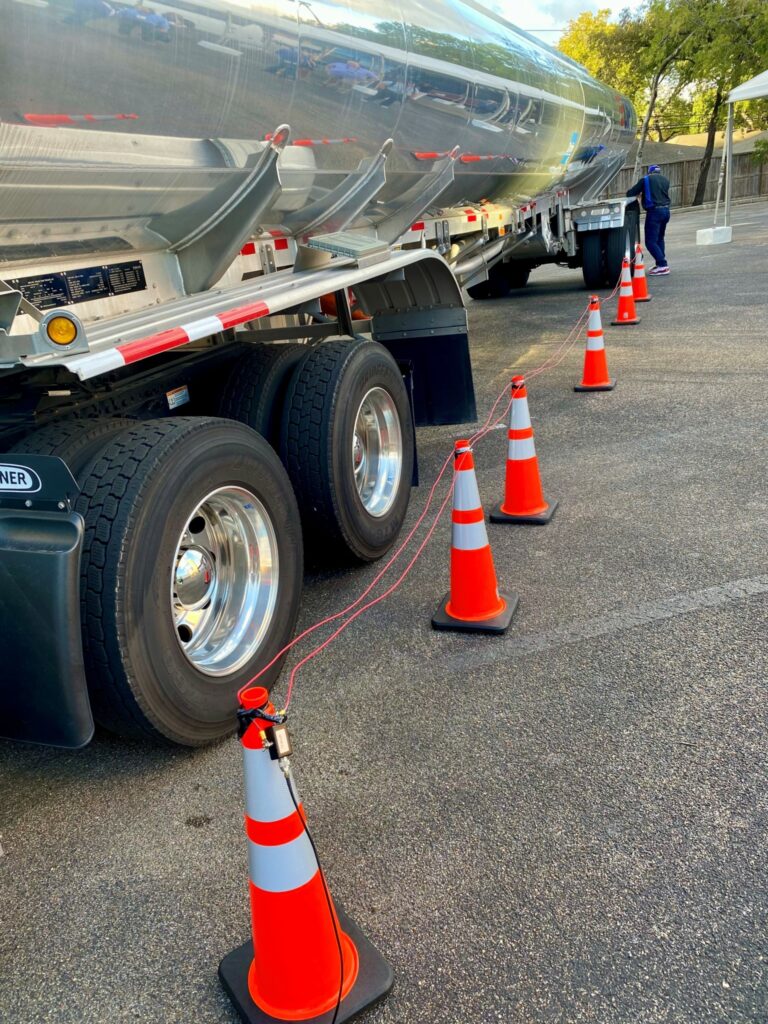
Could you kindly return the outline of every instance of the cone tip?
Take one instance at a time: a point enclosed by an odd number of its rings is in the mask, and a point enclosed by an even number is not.
[[[264,687],[254,686],[244,690],[239,696],[241,706],[246,709],[260,709],[266,706],[269,701],[269,693]]]
[[[512,389],[519,389],[525,387],[525,377],[522,375],[515,375],[511,380],[511,385]]]
[[[599,307],[599,297],[596,295],[590,295],[590,307]]]

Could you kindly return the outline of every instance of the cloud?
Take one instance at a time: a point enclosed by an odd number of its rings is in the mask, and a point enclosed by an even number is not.
[[[585,10],[595,11],[600,8],[600,3],[586,3],[582,0],[551,0],[541,5],[542,12],[552,19],[555,25],[559,27],[564,27],[568,21],[576,17]],[[602,6],[610,6],[609,3]]]

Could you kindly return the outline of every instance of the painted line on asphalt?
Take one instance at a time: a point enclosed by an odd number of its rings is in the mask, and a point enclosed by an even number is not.
[[[475,648],[450,657],[441,663],[447,672],[472,670],[514,657],[533,654],[639,627],[712,608],[720,608],[751,597],[768,593],[768,574],[733,581],[701,590],[683,593],[612,612],[601,613],[588,620],[573,623],[535,635],[518,637],[507,635],[507,642],[493,645],[493,650],[480,655]]]

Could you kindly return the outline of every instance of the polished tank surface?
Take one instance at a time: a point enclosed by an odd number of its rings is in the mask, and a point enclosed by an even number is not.
[[[362,180],[352,223],[376,223],[396,213],[407,195],[412,209],[422,184],[437,175],[456,146],[455,177],[440,194],[440,204],[533,197],[553,187],[570,187],[572,196],[588,195],[620,165],[634,134],[634,113],[627,99],[593,80],[584,69],[474,3],[455,0],[317,2],[309,0],[151,0],[130,4],[112,0],[0,0],[0,263],[39,262],[41,257],[163,248],[210,215],[212,206],[242,192],[279,125],[290,126],[290,144],[283,146],[278,167],[279,182],[260,209],[258,225],[300,234],[328,228],[322,204]],[[390,138],[379,186],[370,165]]]

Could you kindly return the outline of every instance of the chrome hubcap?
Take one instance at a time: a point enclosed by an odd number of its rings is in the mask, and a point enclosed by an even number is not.
[[[381,387],[370,389],[363,398],[356,416],[352,447],[352,460],[357,490],[363,505],[370,515],[378,518],[387,513],[397,496],[402,469],[403,455],[402,431],[396,406],[391,395]]]
[[[246,489],[232,486],[220,488],[207,495],[190,516],[178,541],[171,578],[171,609],[178,639],[185,656],[200,671],[211,676],[223,676],[236,672],[251,659],[267,633],[274,615],[278,586],[278,549],[274,527],[262,503]]]

